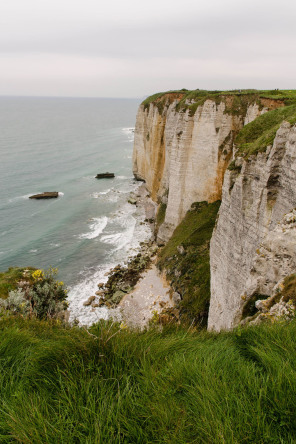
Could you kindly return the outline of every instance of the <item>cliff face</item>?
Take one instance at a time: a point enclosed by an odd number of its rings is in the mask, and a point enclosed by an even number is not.
[[[136,177],[145,181],[153,200],[167,204],[164,223],[160,227],[158,234],[158,240],[161,244],[167,241],[175,228],[183,218],[193,202],[198,202],[202,201],[213,202],[221,198],[224,174],[233,154],[233,140],[238,131],[246,124],[273,107],[282,106],[279,102],[266,99],[264,104],[256,100],[248,102],[240,111],[232,112],[234,97],[230,96],[204,100],[193,112],[188,105],[192,105],[193,101],[185,103],[186,107],[182,109],[178,108],[182,95],[170,93],[161,98],[162,102],[157,101],[151,102],[149,106],[141,105],[137,114],[133,160],[133,170]]]
[[[226,172],[223,185],[222,202],[217,223],[211,242],[210,256],[211,274],[211,296],[208,327],[215,330],[229,329],[237,325],[241,320],[244,309],[250,300],[272,294],[273,289],[281,279],[295,271],[295,253],[296,249],[294,224],[288,230],[286,221],[278,226],[285,214],[292,210],[296,205],[296,126],[284,122],[278,130],[272,146],[268,147],[267,151],[251,157],[246,160],[238,159],[233,170]]]
[[[160,263],[167,275],[173,290],[179,293],[181,312],[186,309],[191,322],[206,322],[209,307],[208,328],[214,330],[230,329],[240,323],[255,322],[266,315],[266,311],[259,316],[258,309],[266,310],[271,308],[272,316],[289,312],[288,290],[278,299],[282,283],[288,277],[296,284],[294,277],[296,262],[296,218],[294,208],[296,204],[296,121],[295,92],[289,91],[291,98],[275,92],[277,99],[267,98],[265,93],[223,94],[213,92],[203,97],[201,92],[159,94],[143,102],[137,116],[133,162],[135,176],[145,181],[153,200],[160,204],[157,222],[159,244],[167,244],[160,255]],[[209,221],[200,220],[202,211],[208,214],[211,209],[210,204],[222,199],[218,216],[210,214]],[[208,206],[201,210],[198,203],[208,201]],[[199,226],[190,224],[194,217],[199,221]]]

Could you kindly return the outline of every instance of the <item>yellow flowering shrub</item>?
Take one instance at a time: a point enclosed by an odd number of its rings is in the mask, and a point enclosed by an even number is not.
[[[44,279],[44,274],[43,270],[39,269],[38,269],[32,273],[32,276],[35,281],[41,280]]]

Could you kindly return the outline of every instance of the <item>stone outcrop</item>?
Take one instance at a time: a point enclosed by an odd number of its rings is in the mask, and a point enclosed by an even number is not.
[[[57,193],[59,192],[44,192],[42,193],[30,196],[29,198],[32,199],[44,199],[57,198],[59,194]]]
[[[98,179],[110,178],[114,178],[116,176],[114,175],[116,174],[107,172],[105,173],[99,173],[94,177]]]
[[[271,295],[279,281],[285,276],[295,271],[295,253],[296,241],[294,221],[294,212],[285,217],[296,205],[296,127],[284,121],[277,132],[272,146],[268,147],[266,152],[245,159],[237,159],[235,169],[226,172],[223,185],[222,200],[217,223],[211,242],[211,297],[208,326],[212,330],[230,329],[239,324],[246,305],[255,294]]]
[[[241,113],[231,111],[233,96],[221,97],[206,100],[192,112],[189,107],[185,110],[177,107],[183,95],[172,93],[162,96],[162,106],[156,101],[146,106],[142,104],[138,111],[136,122],[133,161],[133,169],[135,177],[139,180],[144,180],[153,200],[167,205],[165,219],[158,232],[158,242],[163,243],[167,241],[175,228],[183,218],[193,202],[202,201],[212,202],[221,198],[223,179],[225,171],[233,155],[233,140],[238,131],[247,123],[253,120],[259,115],[274,107],[282,104],[267,100],[259,106],[257,102],[249,103]]]

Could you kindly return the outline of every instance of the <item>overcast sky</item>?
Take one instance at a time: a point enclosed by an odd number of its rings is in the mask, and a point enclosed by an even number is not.
[[[238,1],[232,0],[123,0],[2,0],[0,4],[0,95],[86,96],[95,97],[141,97],[160,91],[183,88],[194,89],[226,89],[247,88],[270,89],[276,88],[289,89],[296,87],[296,0],[269,1],[261,0]]]

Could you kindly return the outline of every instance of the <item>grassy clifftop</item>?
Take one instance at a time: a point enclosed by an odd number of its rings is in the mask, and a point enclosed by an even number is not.
[[[268,112],[262,115],[244,127],[241,130],[236,138],[235,142],[238,148],[237,155],[248,157],[249,155],[256,154],[259,152],[265,151],[268,145],[272,145],[274,139],[277,131],[283,121],[287,121],[292,124],[296,124],[296,104],[285,107],[276,109]]]
[[[34,444],[47,443],[55,444],[89,443],[214,443],[287,443],[296,441],[295,411],[296,407],[296,349],[295,345],[296,323],[265,325],[222,334],[201,333],[174,327],[162,331],[152,330],[140,333],[120,329],[117,325],[101,324],[93,327],[89,333],[82,329],[60,327],[56,322],[32,321],[11,318],[0,322],[0,442],[4,444],[17,442]]]
[[[246,112],[247,106],[251,103],[256,103],[263,108],[264,106],[265,99],[279,102],[279,105],[290,105],[296,103],[296,90],[254,90],[250,89],[244,90],[220,91],[195,90],[189,90],[183,89],[157,93],[145,99],[142,104],[146,110],[152,102],[158,108],[160,113],[162,113],[165,107],[173,101],[177,100],[176,108],[181,112],[185,112],[188,108],[190,115],[194,115],[197,107],[203,104],[208,99],[214,100],[217,103],[224,101],[226,105],[226,112],[233,114],[242,114]]]

